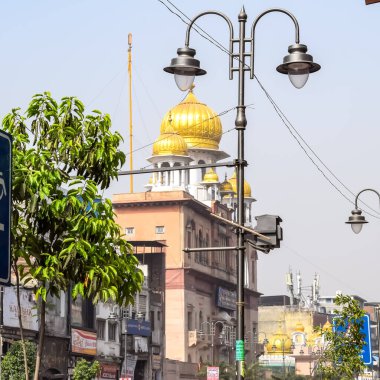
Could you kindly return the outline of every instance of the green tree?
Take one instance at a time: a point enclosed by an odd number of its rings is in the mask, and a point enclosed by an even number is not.
[[[361,358],[362,349],[365,343],[364,336],[360,331],[363,323],[362,318],[365,313],[360,307],[358,302],[351,297],[346,295],[338,295],[335,299],[335,304],[342,307],[341,311],[336,310],[333,312],[337,315],[334,319],[334,325],[341,328],[331,330],[323,331],[321,327],[316,328],[317,332],[324,336],[326,346],[322,351],[321,355],[317,363],[316,371],[323,376],[323,379],[352,379],[359,374],[363,372],[365,366]]]
[[[125,156],[118,148],[122,140],[120,134],[111,132],[111,121],[109,115],[96,111],[85,116],[83,104],[74,97],[65,97],[58,103],[47,93],[35,95],[24,114],[18,109],[13,109],[3,120],[3,128],[13,136],[13,166],[12,183],[13,209],[11,234],[13,260],[17,262],[22,281],[36,280],[38,284],[34,292],[40,301],[40,328],[34,380],[38,379],[45,329],[46,298],[48,294],[59,297],[60,291],[71,291],[74,299],[79,295],[97,301],[111,298],[119,304],[133,302],[133,296],[141,287],[143,275],[137,268],[138,261],[132,253],[131,247],[121,235],[119,226],[115,223],[112,205],[109,200],[102,200],[99,192],[107,188],[125,160]]]
[[[100,369],[100,365],[98,361],[90,362],[84,359],[80,359],[76,364],[73,373],[73,379],[76,380],[91,380],[99,373]]]
[[[26,376],[25,372],[24,359],[23,349],[21,341],[15,341],[10,347],[6,354],[2,360],[1,365],[1,373],[2,375],[1,380],[25,380]],[[34,372],[36,355],[36,344],[30,341],[25,341],[26,356],[27,358],[29,375],[33,376]]]

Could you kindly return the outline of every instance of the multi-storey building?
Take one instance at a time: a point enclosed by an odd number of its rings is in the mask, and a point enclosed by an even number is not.
[[[163,326],[164,348],[159,356],[168,360],[163,361],[165,379],[194,378],[198,364],[204,362],[233,362],[232,348],[234,344],[236,308],[236,250],[185,252],[185,248],[228,247],[236,246],[235,233],[229,224],[218,219],[215,215],[231,220],[235,218],[236,200],[236,176],[232,172],[229,180],[220,181],[215,168],[203,169],[191,169],[191,165],[204,164],[211,165],[229,156],[218,148],[223,131],[219,117],[206,105],[198,101],[192,90],[182,102],[167,112],[162,122],[159,136],[153,146],[152,155],[149,159],[154,168],[177,168],[182,170],[164,171],[153,174],[144,192],[117,194],[113,196],[113,203],[118,222],[131,244],[137,247],[140,260],[154,260],[158,253],[142,249],[145,245],[150,246],[155,244],[164,246],[162,261],[163,268],[151,266],[151,276],[162,277],[162,288],[157,291],[166,306],[160,320]],[[245,327],[248,334],[256,329],[258,297],[256,278],[256,251],[247,245],[245,272]],[[249,184],[245,181],[244,190],[245,219],[246,225],[251,226],[251,207],[253,200]]]

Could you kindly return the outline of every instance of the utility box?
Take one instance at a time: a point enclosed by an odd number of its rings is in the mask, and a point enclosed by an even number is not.
[[[271,239],[270,241],[263,239],[258,236],[255,236],[255,244],[258,248],[262,248],[264,250],[269,250],[280,247],[280,243],[283,239],[283,233],[280,224],[282,220],[279,216],[275,215],[270,215],[267,214],[263,215],[255,217],[257,224],[254,229],[254,230],[263,235]]]

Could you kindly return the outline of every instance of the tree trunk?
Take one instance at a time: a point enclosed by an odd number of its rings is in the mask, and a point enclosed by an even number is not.
[[[41,360],[43,351],[44,338],[45,332],[45,327],[46,305],[46,301],[45,301],[41,298],[39,299],[41,300],[40,307],[40,322],[39,335],[37,351],[36,362],[34,377],[34,380],[39,380],[39,373],[41,364]]]
[[[18,307],[17,311],[19,324],[20,331],[20,335],[23,352],[24,362],[25,376],[25,380],[29,380],[29,373],[26,348],[24,337],[23,328],[21,309],[20,290],[19,272],[18,274],[17,260],[14,260],[13,264],[16,277],[16,287],[17,303]]]

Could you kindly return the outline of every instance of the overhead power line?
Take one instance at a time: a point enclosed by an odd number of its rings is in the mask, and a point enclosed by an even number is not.
[[[320,173],[334,189],[350,203],[354,205],[354,201],[347,196],[329,177],[317,163],[318,160],[331,176],[348,192],[355,197],[355,195],[334,173],[322,160],[290,122],[282,111],[259,80],[255,73],[255,78],[266,96],[274,108],[277,114],[291,135],[309,159]],[[194,23],[193,26],[194,30],[202,37],[211,43],[223,52],[230,56],[231,54],[227,48],[225,47],[208,33]],[[169,4],[181,14],[179,14],[172,9],[162,0],[157,0],[162,4],[172,13],[178,17],[181,21],[187,25],[189,25],[191,20],[189,17],[169,0],[166,0]],[[372,211],[379,215],[380,213],[362,201],[360,202]],[[362,208],[367,214],[377,219],[380,219],[379,217]],[[239,57],[233,57],[236,59],[240,61]],[[251,67],[244,62],[245,66]],[[183,19],[184,16],[189,22]],[[315,160],[311,157],[313,156],[317,159]]]

